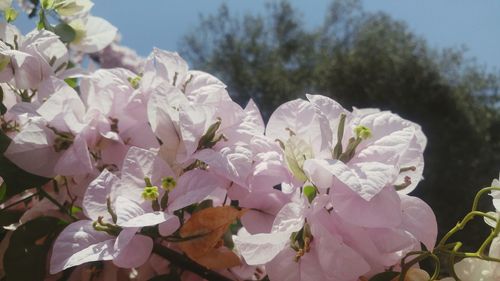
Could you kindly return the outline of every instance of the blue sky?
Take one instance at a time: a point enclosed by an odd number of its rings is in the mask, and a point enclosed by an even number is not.
[[[438,48],[467,46],[467,56],[476,58],[478,63],[491,69],[500,70],[500,1],[496,0],[467,1],[459,0],[362,0],[363,6],[366,11],[383,11],[389,14],[394,18],[405,21],[412,31],[426,39],[431,46]],[[121,0],[96,0],[93,10],[93,14],[103,17],[119,28],[123,36],[122,43],[136,50],[142,55],[147,55],[154,46],[173,51],[177,50],[182,36],[195,28],[198,22],[199,14],[214,14],[222,3],[227,3],[231,12],[241,16],[247,12],[256,13],[264,13],[266,0],[151,0],[143,1]],[[291,0],[292,5],[302,13],[304,23],[310,28],[321,24],[330,0]],[[22,26],[26,26],[26,21],[21,19]]]

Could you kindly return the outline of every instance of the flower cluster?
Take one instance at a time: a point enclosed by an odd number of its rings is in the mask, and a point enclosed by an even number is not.
[[[235,244],[248,264],[266,264],[266,270],[271,280],[355,280],[361,276],[370,276],[394,265],[410,251],[420,250],[420,242],[432,250],[438,233],[433,211],[420,199],[407,195],[421,179],[423,164],[422,154],[426,141],[419,126],[389,112],[359,108],[350,113],[334,101],[323,96],[307,95],[307,100],[297,100],[286,103],[275,111],[267,124],[266,135],[281,144],[285,163],[293,176],[282,191],[291,198],[279,211],[265,231],[247,226],[243,216],[243,230],[235,237]],[[244,205],[254,210],[259,210],[258,205]]]
[[[92,4],[89,0],[43,0],[33,8],[30,1],[21,1],[30,14],[39,10],[38,28],[24,36],[10,23],[0,24],[1,137],[9,140],[1,157],[25,173],[42,179],[43,183],[13,197],[0,206],[0,212],[23,201],[28,205],[19,222],[7,227],[14,232],[42,217],[57,218],[58,230],[50,241],[47,278],[65,275],[79,281],[91,271],[95,280],[147,280],[156,276],[165,276],[179,280],[315,280],[348,281],[367,280],[381,273],[407,272],[409,268],[401,261],[417,252],[432,256],[438,234],[433,210],[423,201],[409,194],[423,178],[423,153],[427,141],[420,126],[388,111],[355,108],[349,111],[330,98],[320,95],[311,95],[281,105],[265,124],[255,103],[251,101],[243,108],[232,100],[223,82],[208,73],[192,70],[177,53],[156,49],[145,59],[117,43],[117,30],[105,20],[89,15]],[[9,240],[4,238],[0,244],[0,258],[9,254]],[[456,267],[475,266],[475,261],[464,259]],[[495,229],[498,215],[484,215]],[[488,261],[478,267],[488,267],[494,276],[496,267]],[[500,193],[492,190],[498,213]],[[47,19],[55,15],[60,22],[55,26]],[[499,251],[496,237],[490,251]],[[6,16],[11,4],[2,2]]]

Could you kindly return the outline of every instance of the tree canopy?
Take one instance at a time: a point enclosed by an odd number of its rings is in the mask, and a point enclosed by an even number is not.
[[[477,190],[490,184],[491,178],[496,177],[500,168],[500,150],[499,75],[488,71],[466,57],[463,50],[449,49],[438,50],[430,48],[425,40],[414,34],[404,22],[396,20],[383,13],[368,13],[363,10],[359,1],[353,0],[333,1],[326,13],[323,24],[312,29],[306,29],[299,13],[286,1],[266,5],[268,14],[262,15],[247,14],[242,17],[234,17],[226,6],[221,6],[216,15],[201,16],[199,25],[185,37],[181,44],[182,54],[198,69],[214,73],[226,83],[234,99],[243,105],[251,98],[259,105],[264,116],[268,117],[277,106],[291,99],[303,97],[305,93],[323,94],[332,97],[346,107],[376,107],[394,112],[421,125],[428,138],[428,144],[425,154],[426,167],[424,177],[416,194],[429,203],[436,213],[441,234],[451,228],[470,206],[470,202]],[[462,237],[463,241],[474,242],[480,241],[480,228],[477,237]]]

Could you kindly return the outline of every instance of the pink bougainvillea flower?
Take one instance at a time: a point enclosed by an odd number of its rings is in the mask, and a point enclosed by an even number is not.
[[[492,281],[500,279],[500,267],[498,262],[484,260],[476,258],[465,258],[459,262],[454,265],[454,269],[458,277],[463,281]],[[488,256],[495,258],[500,258],[500,237],[495,237],[491,243],[489,252]]]
[[[395,164],[400,170],[399,176],[393,183],[402,187],[397,191],[406,195],[413,190],[419,182],[423,179],[422,174],[424,165],[423,154],[427,141],[419,125],[404,119],[393,113],[387,111],[369,110],[361,110],[357,109],[353,111],[353,119],[350,125],[352,132],[357,127],[362,126],[370,129],[371,136],[359,144],[356,154],[351,161],[354,163],[358,162],[373,161],[385,163],[397,160]]]
[[[290,202],[290,196],[276,189],[266,190],[254,191],[249,193],[239,201],[239,206],[248,209],[241,218],[241,223],[250,234],[265,233],[271,232],[272,226],[276,216],[283,206]]]
[[[155,152],[133,147],[131,147],[122,165],[120,178],[105,169],[90,185],[83,201],[83,211],[90,220],[80,221],[67,227],[55,242],[51,271],[54,272],[86,262],[100,260],[112,260],[117,266],[129,268],[138,266],[144,263],[151,253],[152,239],[137,232],[143,227],[158,225],[159,233],[164,236],[172,234],[180,225],[178,217],[171,214],[176,210],[204,200],[218,188],[223,188],[227,182],[222,182],[216,177],[205,171],[198,169],[190,171],[176,179],[176,187],[169,193],[168,204],[163,210],[155,210],[151,200],[145,197],[144,193],[146,189],[144,178],[148,178],[152,187],[161,186],[162,177],[177,177],[164,161],[159,158]],[[111,224],[119,229],[119,233],[110,234],[99,229],[99,225]],[[162,198],[166,191],[157,189],[156,199]],[[116,218],[109,211],[110,207],[114,210]],[[93,227],[98,221],[98,228]]]
[[[233,238],[237,248],[248,264],[266,264],[266,270],[270,280],[353,280],[369,271],[370,267],[362,256],[342,241],[342,237],[335,230],[328,220],[328,213],[323,207],[326,198],[317,197],[310,209],[303,200],[295,198],[292,202],[284,206],[277,215],[270,233],[264,233],[251,235],[243,231]]]
[[[176,188],[169,194],[169,198],[167,211],[170,212],[186,207],[192,204],[200,202],[206,199],[211,195],[218,193],[222,189],[224,194],[230,182],[219,177],[205,170],[199,169],[194,169],[182,174],[178,179]]]
[[[148,107],[148,115],[153,129],[168,150],[167,161],[173,166],[188,164],[194,159],[193,154],[198,150],[228,146],[242,143],[250,139],[257,130],[263,130],[262,121],[255,111],[255,107],[251,105],[245,110],[231,100],[224,84],[214,77],[206,73],[198,71],[189,71],[186,62],[176,54],[155,49],[146,62],[140,90],[147,96],[151,95]],[[211,129],[215,135],[212,139],[206,139],[204,144],[200,144],[202,137]],[[162,86],[153,88],[150,86],[157,84]],[[225,140],[220,136],[225,135]],[[216,142],[213,138],[218,138]]]
[[[76,37],[70,44],[70,48],[85,53],[94,53],[103,49],[107,46],[112,43],[118,32],[117,28],[103,18],[88,15],[82,18],[78,18],[74,19],[68,23],[76,32]]]
[[[52,77],[49,82],[57,85],[56,90],[37,110],[30,109],[39,115],[29,119],[14,138],[4,155],[17,165],[27,171],[34,174],[47,177],[52,177],[56,175],[74,175],[91,173],[94,169],[88,148],[85,133],[88,128],[86,120],[84,120],[85,112],[85,107],[77,93],[62,81]],[[40,161],[32,161],[34,156]]]
[[[36,30],[31,32],[24,37],[14,28],[7,24],[1,24],[0,29],[4,32],[0,32],[0,36],[3,42],[0,45],[0,55],[2,58],[2,69],[0,69],[0,82],[9,82],[15,87],[19,89],[36,89],[41,82],[53,75],[62,74],[66,68],[68,61],[68,51],[65,45],[60,41],[58,36],[51,32],[46,30]]]
[[[238,251],[244,258],[248,264],[253,265],[265,264],[271,260],[288,246],[291,234],[298,231],[303,227],[305,218],[305,203],[302,199],[295,196],[295,200],[284,205],[277,214],[269,233],[264,233],[250,234],[244,229],[239,232],[237,236],[233,236],[233,240]]]
[[[297,260],[297,252],[290,248],[285,249],[266,265],[266,270],[270,280],[287,280],[291,281],[314,280],[349,281],[355,280],[367,272],[370,268],[366,261],[356,252],[344,243],[339,236],[329,232],[320,224],[315,224],[312,228],[312,234],[314,238],[310,246],[310,250]]]
[[[169,167],[152,152],[138,148],[132,147],[129,151],[123,165],[120,178],[105,169],[90,185],[83,200],[83,211],[90,220],[84,220],[73,223],[64,230],[55,242],[51,263],[51,272],[55,273],[67,268],[91,261],[104,260],[112,260],[119,267],[130,268],[140,266],[148,259],[152,249],[153,243],[152,238],[137,233],[142,227],[160,224],[159,230],[161,235],[168,235],[174,232],[180,225],[178,218],[160,210],[154,211],[151,202],[144,197],[143,192],[146,184],[143,178],[149,178],[151,184],[157,184],[161,186],[161,177],[174,175]],[[110,212],[110,208],[114,210],[114,214]],[[110,230],[104,232],[101,228]]]
[[[155,243],[181,250],[191,258],[204,238],[192,237],[208,230],[199,229],[202,219],[185,229],[202,211],[194,213],[210,202],[219,212],[234,211],[239,219],[238,224],[223,223],[225,227],[217,229],[207,243],[215,254],[231,253],[230,265],[240,264],[238,259],[243,258],[241,266],[219,270],[223,275],[240,280],[260,280],[267,274],[271,281],[356,281],[396,267],[407,253],[420,250],[422,243],[429,251],[435,246],[437,231],[436,219],[431,209],[424,201],[408,195],[423,178],[423,154],[427,141],[420,126],[390,112],[376,109],[346,109],[327,96],[311,95],[285,103],[275,110],[266,127],[256,104],[251,99],[244,108],[232,100],[225,84],[211,74],[190,69],[186,61],[176,53],[155,48],[147,58],[140,58],[132,51],[117,44],[117,29],[107,21],[89,14],[92,2],[88,0],[44,1],[40,17],[43,24],[44,11],[50,10],[75,31],[74,39],[66,45],[56,33],[42,29],[33,31],[24,36],[9,23],[0,23],[0,83],[3,91],[1,125],[12,141],[3,155],[26,172],[53,179],[44,189],[51,197],[31,200],[29,209],[21,218],[21,224],[44,214],[65,219],[71,218],[59,208],[68,204],[83,207],[77,215],[81,220],[69,224],[56,239],[51,253],[50,273],[58,273],[70,267],[80,266],[70,278],[78,279],[90,262],[105,261],[105,272],[98,278],[121,279],[120,274],[129,274],[129,279],[145,280],[177,271],[167,261],[151,255]],[[464,259],[454,267],[462,280],[497,280],[500,270],[495,264],[474,259]],[[235,247],[219,247],[240,222],[243,227],[232,237]],[[489,213],[496,218],[500,216],[500,192],[491,191],[496,212]],[[490,247],[490,255],[497,257],[500,243],[497,236]],[[194,281],[202,278],[183,272],[181,279]],[[7,242],[1,241],[0,256],[4,254]],[[86,64],[90,60],[86,71],[74,63]],[[496,227],[496,220],[486,219],[486,223]],[[206,254],[200,262],[218,256]],[[174,244],[180,238],[194,241]],[[25,1],[21,1],[24,8],[34,8]],[[94,61],[103,68],[96,71]],[[118,272],[117,267],[131,269]],[[64,187],[56,187],[55,183],[63,183]],[[500,186],[496,179],[491,185]]]
[[[398,263],[403,256],[410,251],[420,249],[421,242],[431,249],[434,245],[437,233],[436,219],[432,211],[423,201],[407,195],[421,179],[423,164],[423,150],[427,141],[419,126],[403,119],[394,114],[371,109],[348,112],[333,100],[322,96],[307,95],[308,101],[298,100],[286,103],[278,108],[271,117],[266,132],[267,137],[278,140],[282,147],[283,163],[296,180],[291,185],[298,192],[308,188],[314,192],[309,199],[315,198],[305,213],[307,225],[314,231],[318,230],[317,221],[356,256],[365,261],[366,268],[351,271],[352,275],[344,280],[354,280],[361,275],[370,276]],[[279,249],[271,252],[278,253],[275,270],[269,267],[273,262],[267,264],[268,275],[276,280],[302,280],[294,276],[301,276],[305,279],[329,280],[333,273],[324,273],[320,268],[313,271],[296,263],[290,263],[291,258],[299,253],[301,262],[315,264],[314,245],[319,249],[327,246],[317,246],[318,240],[313,237],[308,254],[304,254],[287,245],[286,235],[276,240]],[[255,253],[260,253],[263,249],[250,245],[264,245],[279,233],[273,232],[239,236],[235,239],[237,246],[243,246],[242,257],[253,259]],[[265,237],[260,243],[257,234]],[[279,270],[278,264],[289,269]],[[287,185],[282,184],[282,190],[288,189]],[[323,206],[319,213],[315,207]],[[266,244],[267,249],[276,249]],[[320,221],[316,215],[322,213]],[[297,274],[284,275],[292,271]]]
[[[99,166],[107,167],[112,166],[118,167],[123,160],[125,155],[130,147],[133,146],[149,149],[155,149],[160,146],[157,139],[148,123],[146,108],[146,102],[144,96],[137,92],[129,80],[135,76],[135,74],[125,69],[116,68],[118,69],[103,69],[82,77],[80,86],[81,90],[82,98],[87,107],[87,114],[93,118],[102,120],[99,127],[96,127],[97,134],[94,135],[94,139],[89,141],[89,145],[98,157]]]
[[[438,229],[437,224],[436,217],[431,207],[422,200],[416,197],[407,195],[400,195],[402,208],[402,223],[400,227],[413,235],[416,239],[424,244],[429,250],[434,248],[436,241]]]
[[[500,213],[500,191],[496,190],[493,190],[490,194],[491,198],[492,196],[492,201],[497,213]],[[490,186],[493,187],[500,188],[500,174],[498,178],[493,180]]]
[[[158,148],[159,144],[148,123],[146,111],[146,103],[141,95],[135,91],[127,78],[136,75],[124,69],[102,70],[82,77],[81,89],[83,101],[74,90],[63,81],[53,77],[41,83],[38,93],[39,99],[45,97],[42,104],[34,103],[30,104],[22,103],[15,106],[8,112],[9,116],[16,116],[19,121],[22,116],[21,130],[15,137],[6,154],[12,161],[25,170],[38,175],[49,177],[56,175],[79,175],[91,173],[97,169],[117,169],[121,164],[128,149],[132,146],[142,147],[147,149]],[[40,157],[40,162],[30,161],[29,154],[37,152]]]
[[[380,163],[393,165],[399,171],[398,175],[391,184],[397,187],[400,193],[406,194],[412,191],[422,178],[423,164],[423,151],[426,145],[426,139],[419,126],[390,112],[368,109],[363,110],[355,109],[352,113],[347,111],[334,101],[326,97],[317,95],[307,95],[308,101],[299,99],[283,104],[271,115],[266,131],[266,135],[274,139],[280,140],[285,147],[285,154],[290,154],[295,157],[288,157],[287,164],[295,176],[302,181],[308,180],[303,173],[304,159],[299,159],[296,154],[303,154],[309,159],[339,159],[347,165],[364,162]],[[340,141],[337,136],[343,136]],[[335,155],[337,149],[340,155]],[[352,140],[352,146],[348,145]]]
[[[396,226],[401,223],[401,213],[399,212],[401,204],[398,194],[390,184],[397,175],[397,171],[393,166],[380,163],[374,163],[368,162],[355,164],[350,167],[338,160],[321,160],[311,159],[304,162],[304,170],[311,180],[320,190],[325,191],[331,188],[330,192],[336,213],[352,222],[361,226],[372,227],[383,227]]]
[[[115,41],[97,53],[91,55],[97,57],[101,68],[124,68],[134,72],[134,73],[138,74],[142,72],[144,63],[144,58],[139,56],[134,50],[119,44]]]
[[[321,114],[315,106],[311,103],[302,99],[298,99],[283,104],[274,111],[269,120],[266,129],[266,135],[273,140],[279,140],[285,145],[292,135],[303,141],[311,147],[312,154],[318,157],[329,155],[332,147],[332,137],[334,133],[328,120],[325,115]]]

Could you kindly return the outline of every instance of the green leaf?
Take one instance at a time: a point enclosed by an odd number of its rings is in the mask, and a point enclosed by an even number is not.
[[[56,218],[50,217],[39,217],[39,218],[29,221],[15,230],[11,236],[9,245],[5,253],[4,260],[4,267],[7,280],[43,280],[46,275],[47,261],[47,255],[51,247],[52,243],[65,226],[67,224]]]
[[[6,197],[7,186],[5,182],[3,182],[0,186],[0,203],[4,201],[5,195]]]
[[[52,9],[54,5],[54,0],[42,0],[41,3],[42,8],[45,9]]]
[[[39,14],[39,19],[37,25],[37,29],[40,30],[45,29],[45,14],[43,9],[40,9]]]
[[[398,272],[391,271],[388,271],[384,272],[377,274],[368,280],[371,281],[390,281],[401,274]]]
[[[44,21],[40,21],[38,22],[36,28],[37,26],[37,30],[41,30],[45,28],[45,26],[43,22]]]
[[[44,9],[40,9],[39,16],[39,21],[37,24],[37,28],[38,30],[45,29],[54,32],[54,28],[48,21],[47,17],[46,17]]]
[[[54,33],[58,35],[60,37],[61,41],[65,43],[69,43],[73,41],[75,39],[76,35],[76,33],[74,29],[69,25],[65,23],[61,23],[54,27]]]
[[[30,19],[34,18],[38,14],[39,4],[39,0],[31,0],[29,1],[32,5],[32,9],[30,13],[28,14],[28,18]]]
[[[71,87],[74,88],[78,87],[78,83],[77,78],[67,78],[63,80]]]
[[[232,238],[233,235],[231,231],[229,230],[225,232],[222,238],[224,242],[224,246],[232,250],[235,247],[234,242]]]
[[[72,206],[70,211],[72,215],[74,215],[80,212],[82,212],[83,209],[80,207],[76,206]]]
[[[310,204],[312,202],[315,197],[316,197],[317,193],[316,187],[309,185],[304,187],[303,188],[303,192],[304,194],[307,198]]]
[[[199,203],[195,208],[192,213],[194,213],[200,211],[204,209],[213,207],[213,202],[210,198]]]

